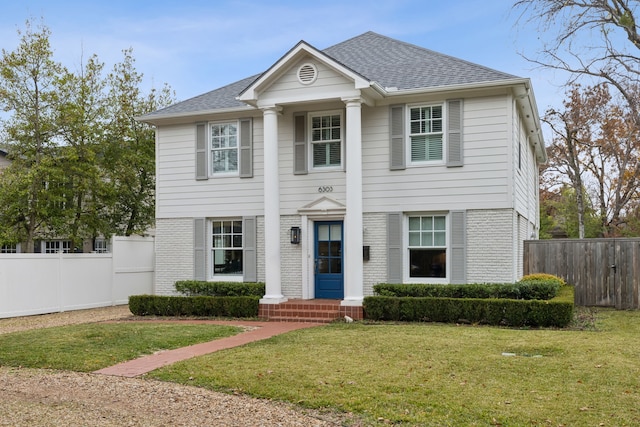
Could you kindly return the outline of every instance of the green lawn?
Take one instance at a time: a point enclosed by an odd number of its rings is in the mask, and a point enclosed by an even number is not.
[[[0,335],[0,365],[60,369],[88,372],[96,370],[160,350],[172,349],[234,335],[242,330],[240,328],[224,326],[124,322],[126,323],[108,323],[88,324],[41,329]]]
[[[335,324],[293,332],[264,341],[182,362],[151,373],[150,377],[219,390],[245,393],[259,397],[288,401],[310,407],[352,412],[367,425],[384,424],[438,426],[640,426],[640,312],[599,310],[595,327],[588,330],[517,330],[489,327],[425,324],[391,325]]]
[[[148,374],[153,378],[295,403],[303,406],[353,414],[353,425],[491,426],[640,426],[640,311],[598,310],[595,316],[589,310],[580,310],[581,317],[591,321],[592,327],[569,330],[519,330],[480,326],[429,324],[335,324],[293,332],[244,346],[185,361]],[[162,349],[173,348],[235,334],[238,328],[206,325],[167,324],[125,322],[60,327],[0,335],[0,365],[91,371]]]

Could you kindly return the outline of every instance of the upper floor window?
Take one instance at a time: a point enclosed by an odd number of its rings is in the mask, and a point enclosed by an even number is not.
[[[443,105],[432,105],[430,106],[414,106],[409,108],[410,132],[409,136],[410,140],[410,159],[412,163],[416,162],[443,161]]]
[[[342,114],[339,112],[310,114],[310,128],[312,152],[312,164],[313,168],[339,167],[342,165]]]
[[[238,124],[235,122],[228,123],[214,123],[210,125],[211,155],[211,170],[212,174],[229,173],[238,173]]]

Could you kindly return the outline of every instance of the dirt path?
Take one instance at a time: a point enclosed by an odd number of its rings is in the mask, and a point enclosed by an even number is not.
[[[313,411],[302,411],[290,405],[241,396],[218,393],[203,389],[146,379],[116,377],[72,372],[0,367],[0,426],[114,426],[236,426],[342,426],[348,418],[335,414],[323,414]],[[0,319],[0,334],[30,329],[111,320],[121,320],[133,317],[126,306],[97,309],[9,319]]]

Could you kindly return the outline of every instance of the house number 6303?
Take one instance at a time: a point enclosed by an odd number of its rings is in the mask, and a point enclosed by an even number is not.
[[[333,192],[333,187],[331,186],[322,186],[318,187],[318,192],[321,193],[326,193]]]

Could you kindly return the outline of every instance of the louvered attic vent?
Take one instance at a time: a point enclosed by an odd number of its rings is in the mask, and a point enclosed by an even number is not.
[[[298,70],[298,79],[302,84],[307,85],[314,83],[317,78],[317,71],[316,66],[310,63],[306,63],[301,66]]]

